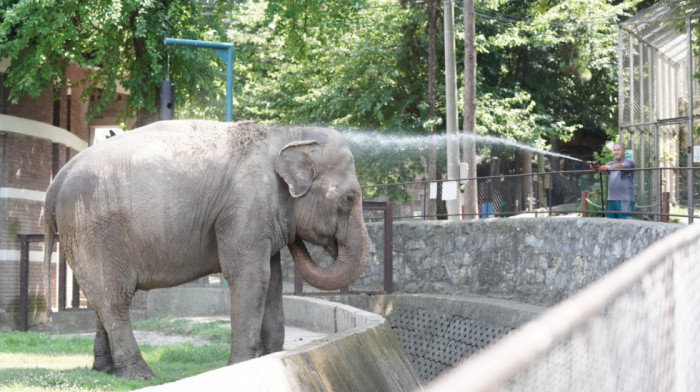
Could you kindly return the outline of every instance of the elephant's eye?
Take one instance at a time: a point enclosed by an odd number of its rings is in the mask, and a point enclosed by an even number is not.
[[[354,193],[350,192],[342,196],[340,200],[340,205],[339,207],[343,210],[349,210],[351,209],[353,205],[355,200],[355,196]]]

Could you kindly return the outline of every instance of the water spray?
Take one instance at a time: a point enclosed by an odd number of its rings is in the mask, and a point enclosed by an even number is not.
[[[528,151],[538,154],[546,155],[552,157],[566,159],[586,164],[590,163],[580,159],[563,154],[545,150],[509,139],[494,136],[473,134],[466,135],[462,134],[451,135],[443,134],[421,135],[398,135],[384,134],[377,132],[367,132],[346,130],[342,132],[349,145],[366,150],[382,151],[391,149],[395,151],[401,151],[409,148],[418,151],[425,149],[432,145],[433,146],[444,147],[447,141],[460,141],[466,137],[472,138],[475,142],[479,142],[491,145],[500,145]]]

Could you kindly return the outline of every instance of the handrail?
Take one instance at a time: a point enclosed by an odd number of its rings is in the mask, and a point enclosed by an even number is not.
[[[501,192],[497,196],[513,198],[516,192],[520,192],[520,208],[508,206],[509,210],[486,212],[467,213],[463,212],[450,214],[437,212],[433,214],[427,214],[427,206],[423,206],[419,219],[439,219],[456,216],[469,217],[488,215],[498,217],[506,217],[525,214],[534,214],[538,216],[552,216],[575,213],[590,214],[606,214],[603,211],[581,207],[569,208],[555,208],[569,203],[553,200],[552,192],[566,193],[571,197],[576,196],[571,189],[579,189],[580,185],[573,182],[572,178],[586,176],[587,190],[601,184],[600,175],[594,170],[569,170],[563,171],[536,172],[525,174],[515,174],[473,177],[454,179],[425,180],[409,182],[400,182],[388,184],[373,184],[361,186],[364,192],[376,189],[379,194],[384,194],[386,188],[415,186],[415,189],[408,190],[427,198],[429,184],[452,182],[464,183],[475,180],[481,186],[486,183],[488,188],[488,195],[479,194],[479,204],[492,202],[495,208],[494,193]],[[656,168],[643,168],[625,169],[639,174],[642,180],[635,180],[635,188],[640,187],[644,192],[637,192],[638,203],[636,211],[629,214],[638,218],[647,217],[657,220],[667,221],[670,217],[679,218],[687,218],[690,224],[696,218],[700,218],[696,206],[686,214],[670,213],[669,200],[676,200],[672,197],[664,200],[664,190],[660,183],[667,180],[662,178],[664,172],[684,172],[688,170],[698,171],[700,167],[658,167]],[[529,192],[524,192],[520,183],[513,183],[512,189],[494,191],[490,189],[497,185],[502,188],[513,182],[520,181],[525,178],[532,178],[533,190]],[[538,193],[536,184],[543,182],[550,185],[545,190],[546,195],[540,195],[532,200],[527,199],[523,194],[533,195]],[[688,195],[679,185],[676,193],[671,195],[683,203]],[[700,183],[694,182],[695,190],[692,200],[695,206],[700,201]],[[395,220],[416,219],[415,215],[394,214]],[[688,181],[677,174],[674,181],[678,182]],[[603,175],[606,180],[601,183],[607,190],[608,175]],[[523,208],[529,203],[534,204],[536,208]],[[561,179],[566,179],[567,187],[559,183]],[[541,199],[547,199],[547,204],[542,204]],[[417,200],[421,200],[425,203],[424,199],[413,198]],[[652,211],[644,210],[653,207]]]

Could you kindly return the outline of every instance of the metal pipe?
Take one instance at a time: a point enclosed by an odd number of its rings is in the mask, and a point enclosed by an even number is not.
[[[618,92],[618,102],[619,106],[618,115],[618,125],[621,127],[624,123],[624,107],[625,105],[623,88],[622,83],[624,74],[623,72],[624,66],[623,62],[622,43],[622,30],[621,27],[618,31],[618,81],[619,85]],[[620,127],[619,132],[622,132]],[[619,137],[621,139],[621,133]]]
[[[233,76],[234,46],[232,43],[219,42],[215,42],[196,40],[169,38],[164,38],[164,45],[174,45],[213,49],[226,65],[226,121],[229,122],[233,121],[233,113],[232,109],[233,103]]]
[[[445,89],[446,99],[446,122],[447,144],[446,148],[447,158],[447,181],[456,181],[459,177],[459,145],[456,139],[458,114],[456,105],[457,99],[457,79],[455,53],[455,34],[454,29],[453,0],[444,0],[444,36],[445,58],[445,76],[446,82]],[[448,200],[446,202],[449,219],[458,219],[455,215],[459,213],[459,197],[460,193],[458,191],[455,200]]]
[[[693,167],[693,154],[692,150],[693,144],[693,113],[694,109],[693,104],[693,57],[692,34],[691,17],[687,15],[686,20],[687,46],[687,82],[688,95],[687,114],[688,118],[687,137],[687,165],[689,168]],[[689,223],[693,223],[693,170],[688,170],[687,185],[687,203]]]

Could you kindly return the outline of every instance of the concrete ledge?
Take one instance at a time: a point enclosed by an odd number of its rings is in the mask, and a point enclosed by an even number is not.
[[[203,288],[181,287],[175,287],[164,289],[156,289],[148,291],[147,300],[147,317],[152,318],[161,316],[176,317],[209,316],[230,314],[230,305],[229,290],[224,288]]]
[[[313,329],[318,328],[335,334],[289,351],[279,352],[231,366],[218,369],[172,383],[146,388],[141,391],[151,392],[166,391],[217,390],[258,391],[399,391],[415,390],[420,387],[419,378],[391,327],[383,317],[345,305],[309,297],[285,297],[284,302],[287,324]]]
[[[345,304],[390,318],[397,309],[413,308],[427,310],[437,313],[446,313],[468,317],[483,322],[510,328],[516,328],[536,317],[546,309],[545,307],[496,298],[492,298],[475,295],[452,296],[446,295],[414,294],[394,294],[390,295],[342,295],[324,296],[328,300]]]
[[[0,132],[8,132],[40,138],[48,139],[56,143],[60,143],[73,148],[78,151],[82,151],[88,147],[88,143],[80,138],[64,129],[41,122],[9,115],[0,114]]]

